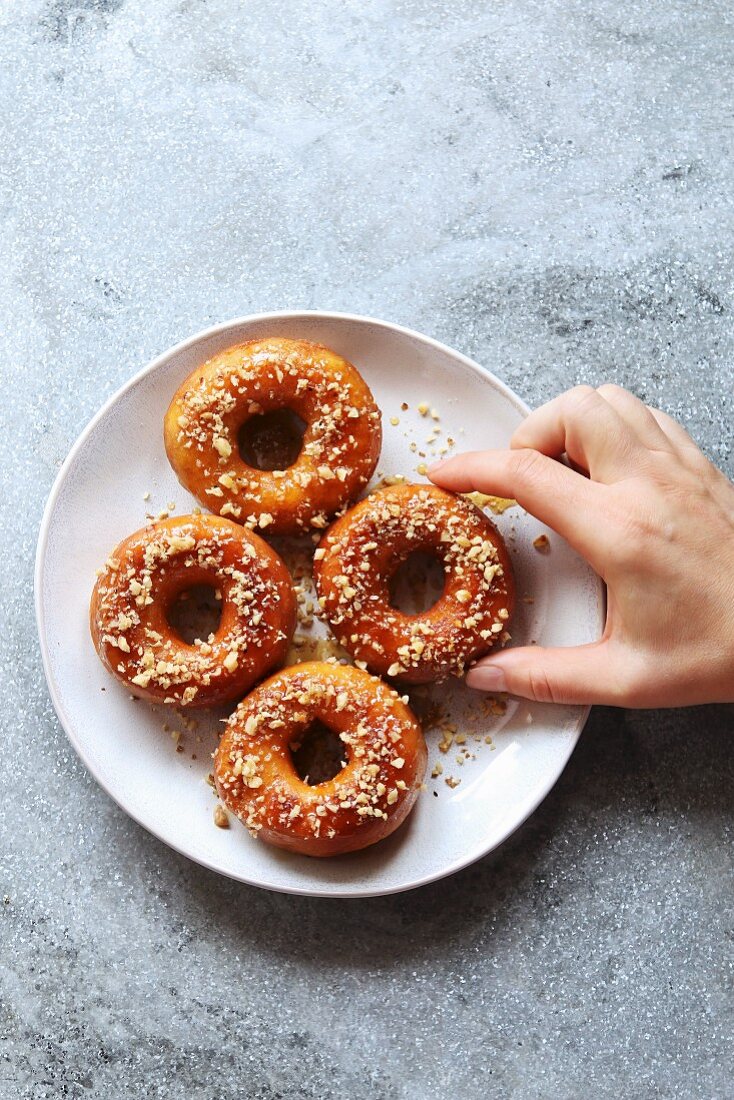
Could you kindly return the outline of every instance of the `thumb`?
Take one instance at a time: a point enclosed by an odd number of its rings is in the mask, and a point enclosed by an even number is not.
[[[623,680],[607,644],[601,641],[582,646],[563,648],[546,648],[531,646],[510,649],[479,661],[467,672],[466,681],[468,686],[478,690],[507,693],[536,701],[569,704],[593,704],[624,705]]]

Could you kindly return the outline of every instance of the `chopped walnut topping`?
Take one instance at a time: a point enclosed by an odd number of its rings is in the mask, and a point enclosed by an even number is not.
[[[251,649],[260,650],[267,638],[262,629],[257,629],[262,617],[278,605],[279,591],[271,576],[269,563],[261,558],[251,541],[241,542],[213,520],[211,526],[183,517],[178,521],[144,531],[146,536],[122,551],[123,556],[114,574],[104,572],[96,584],[98,593],[97,624],[109,655],[113,650],[125,655],[127,661],[121,668],[116,661],[112,666],[135,686],[165,700],[185,707],[199,701],[201,693],[216,684],[223,671],[230,673]],[[191,568],[211,575],[213,589],[238,609],[224,637],[196,641],[193,646],[182,646],[173,635],[159,633],[146,609],[153,603],[154,580]],[[271,615],[265,620],[276,626],[279,617]],[[258,604],[253,613],[251,603]]]
[[[366,395],[350,363],[323,349],[277,338],[267,338],[253,344],[238,357],[231,348],[221,352],[197,369],[176,397],[177,427],[175,442],[182,455],[189,451],[194,461],[181,470],[174,457],[174,464],[186,483],[186,469],[196,466],[199,491],[215,497],[222,486],[232,494],[232,504],[241,507],[243,513],[227,512],[257,528],[257,516],[268,507],[273,480],[277,483],[281,500],[288,501],[294,488],[299,491],[303,506],[286,516],[287,508],[270,507],[273,514],[272,529],[280,534],[293,534],[290,524],[305,532],[313,525],[312,516],[319,484],[338,480],[345,492],[330,494],[330,509],[344,504],[362,488],[370,474],[370,448],[364,445],[370,433],[379,432],[380,412]],[[231,437],[232,425],[280,406],[290,408],[308,424],[308,440],[303,442],[298,459],[289,466],[285,463],[271,471],[261,471],[240,461]],[[224,471],[235,483],[217,481],[231,457],[233,469]],[[325,527],[332,513],[323,518]]]
[[[232,448],[229,442],[223,437],[219,436],[215,436],[212,441],[214,447],[222,458],[229,458],[232,452]]]
[[[445,754],[449,751],[453,742],[454,734],[448,729],[444,731],[443,736],[438,746],[440,751]]]
[[[510,614],[498,601],[509,594],[503,564],[505,560],[488,520],[468,505],[447,504],[442,494],[431,486],[414,485],[380,488],[369,500],[375,506],[357,512],[346,537],[338,522],[326,535],[322,546],[329,572],[316,572],[319,605],[340,642],[348,648],[356,663],[381,667],[387,676],[401,676],[420,666],[438,669],[437,677],[453,672],[461,675],[468,659],[504,639],[504,613]],[[374,588],[373,550],[381,554],[384,545],[402,554],[429,548],[443,563],[446,575],[451,579],[450,596],[464,607],[453,617],[454,631],[436,631],[429,617],[400,615]]]
[[[238,655],[237,651],[230,651],[224,659],[223,662],[223,666],[230,672],[234,672],[238,666]]]
[[[381,682],[369,682],[363,687],[357,682],[347,691],[340,691],[341,683],[291,669],[277,675],[257,689],[257,714],[267,731],[266,737],[257,736],[253,724],[233,716],[218,751],[217,782],[225,800],[254,834],[276,815],[284,830],[297,821],[298,835],[335,835],[336,815],[354,814],[356,822],[388,819],[390,807],[398,805],[401,792],[410,790],[415,780],[401,750],[407,737],[412,739],[415,732],[411,720],[401,708],[396,709],[397,694]],[[264,793],[264,775],[270,761],[286,748],[296,752],[300,745],[293,740],[295,720],[297,732],[322,713],[323,704],[341,709],[344,695],[355,712],[340,735],[354,766],[350,770],[342,760],[343,776],[337,775],[328,795],[314,794],[302,799],[296,792],[278,787],[277,770]],[[403,772],[405,778],[397,778],[394,772]]]

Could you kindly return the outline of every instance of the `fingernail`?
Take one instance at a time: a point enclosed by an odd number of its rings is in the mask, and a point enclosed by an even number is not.
[[[444,459],[436,462],[427,467],[427,474],[431,475],[437,472],[445,465],[448,460]]]
[[[489,664],[482,666],[478,666],[469,670],[466,676],[466,683],[470,688],[485,691],[507,691],[506,678],[503,669],[495,665]]]

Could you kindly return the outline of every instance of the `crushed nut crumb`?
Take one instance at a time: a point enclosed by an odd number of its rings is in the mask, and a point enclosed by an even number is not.
[[[230,825],[229,818],[223,806],[219,803],[215,806],[213,818],[215,826],[221,829],[229,829]]]

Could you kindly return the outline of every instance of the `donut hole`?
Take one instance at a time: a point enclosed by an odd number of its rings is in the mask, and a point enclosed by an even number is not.
[[[241,425],[238,434],[238,445],[241,458],[248,466],[261,470],[283,470],[293,465],[297,460],[301,452],[306,424],[298,415],[288,408],[284,408],[252,416]]]
[[[331,780],[346,766],[349,756],[346,746],[334,731],[318,720],[314,720],[289,746],[294,767],[300,779],[309,785],[314,786]]]
[[[221,621],[222,609],[221,593],[213,585],[199,584],[182,590],[173,600],[167,609],[166,616],[170,627],[185,644],[198,645],[217,632]]]
[[[389,597],[391,606],[407,615],[420,615],[430,610],[443,595],[446,578],[443,563],[435,554],[422,551],[414,551],[397,567],[388,582]]]

